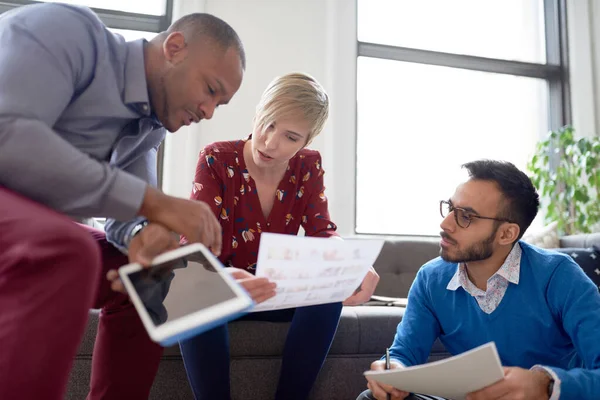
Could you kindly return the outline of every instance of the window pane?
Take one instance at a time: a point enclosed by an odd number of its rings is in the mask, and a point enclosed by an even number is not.
[[[530,62],[545,63],[544,15],[543,0],[358,0],[358,37],[359,41],[469,55]]]
[[[121,11],[135,13],[153,15],[165,15],[166,7],[166,0],[125,0],[127,1],[119,0],[60,0],[61,3],[80,5],[84,5],[92,8],[96,8]],[[44,2],[54,2],[57,0],[37,0]]]
[[[466,178],[466,173],[460,167],[463,163],[483,158],[508,160],[524,171],[538,139],[544,136],[548,129],[548,88],[544,80],[435,66],[359,57],[357,67],[357,233],[368,233],[423,235],[437,235],[440,229],[439,200],[452,196],[457,184]]]
[[[155,32],[146,32],[129,30],[109,28],[112,32],[117,33],[123,36],[126,41],[132,41],[140,38],[144,38],[149,41],[150,40],[155,36],[158,34]]]

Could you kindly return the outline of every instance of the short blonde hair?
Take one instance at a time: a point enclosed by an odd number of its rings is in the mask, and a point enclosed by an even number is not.
[[[308,122],[311,127],[307,140],[307,145],[321,132],[328,117],[329,109],[329,98],[322,86],[312,77],[303,73],[290,73],[276,78],[271,82],[263,93],[260,101],[256,109],[255,124],[258,130],[262,131],[278,119],[289,116],[300,115]]]

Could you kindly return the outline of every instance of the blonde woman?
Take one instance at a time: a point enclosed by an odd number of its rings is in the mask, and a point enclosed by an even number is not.
[[[329,106],[328,96],[320,84],[310,76],[298,72],[276,78],[267,88],[257,107],[252,135],[243,140],[215,143],[208,146],[200,153],[191,197],[211,205],[221,224],[223,231],[223,244],[220,260],[226,265],[254,274],[261,232],[271,232],[296,235],[301,225],[308,236],[325,237],[337,236],[335,223],[330,220],[327,202],[324,192],[322,161],[319,152],[305,148],[321,131],[327,119]],[[246,319],[292,322],[285,345],[276,399],[306,399],[326,357],[337,327],[342,307],[341,302],[293,309],[249,314]],[[225,325],[180,343],[187,373],[196,399],[229,399],[229,355],[227,326]],[[366,277],[357,293],[343,303],[351,305],[359,304],[367,300],[373,292],[379,278],[373,270]],[[256,301],[264,300],[275,293],[271,292]]]

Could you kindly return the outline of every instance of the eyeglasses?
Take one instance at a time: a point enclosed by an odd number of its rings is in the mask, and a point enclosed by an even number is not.
[[[513,223],[507,219],[487,217],[481,216],[474,213],[468,210],[459,207],[455,207],[450,201],[442,200],[440,202],[440,213],[443,218],[445,218],[452,212],[454,212],[455,222],[456,220],[457,225],[463,228],[468,228],[473,220],[475,218],[491,220]]]

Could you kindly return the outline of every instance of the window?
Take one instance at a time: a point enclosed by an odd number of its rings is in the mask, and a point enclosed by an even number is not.
[[[158,33],[154,32],[147,32],[128,30],[124,29],[120,29],[108,28],[113,32],[121,35],[126,41],[130,41],[138,39],[143,38],[149,41]]]
[[[143,14],[159,16],[164,15],[167,7],[166,0],[96,0],[61,0],[60,2],[62,3],[87,6],[91,8],[100,9],[120,11],[131,13]],[[54,0],[37,0],[41,2],[57,2]]]
[[[87,6],[93,9],[104,23],[112,30],[123,35],[127,40],[131,40],[143,37],[147,39],[151,38],[157,33],[166,30],[171,22],[172,14],[173,0],[130,0],[126,1],[118,0],[62,0],[59,2],[70,4]],[[55,2],[55,0],[42,0],[38,1],[20,0],[14,0],[0,2],[0,14],[13,8],[20,6],[45,2]]]
[[[564,39],[564,8],[560,0],[453,0],[358,0],[357,121],[356,232],[369,234],[436,235],[440,231],[439,200],[449,198],[466,174],[460,167],[463,163],[483,158],[504,159],[512,162],[523,170],[538,141],[548,130],[568,123],[569,116]]]

